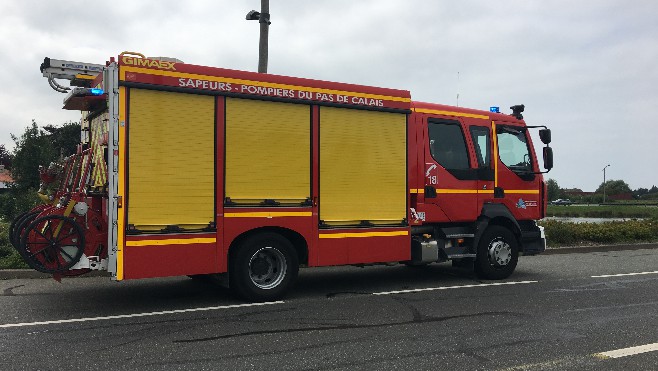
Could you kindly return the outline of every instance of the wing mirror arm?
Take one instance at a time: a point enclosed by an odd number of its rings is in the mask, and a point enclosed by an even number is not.
[[[553,167],[553,150],[549,145],[552,140],[551,130],[547,126],[543,125],[538,125],[536,126],[527,126],[527,128],[543,128],[539,132],[540,140],[546,145],[543,149],[543,156],[544,168],[547,170],[543,172],[538,172],[535,174],[541,174],[548,173]]]

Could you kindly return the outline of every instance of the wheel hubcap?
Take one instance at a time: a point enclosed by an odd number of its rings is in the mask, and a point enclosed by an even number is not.
[[[490,244],[488,252],[490,263],[495,266],[506,266],[511,261],[512,257],[512,251],[511,247],[508,243],[501,239],[496,239]]]
[[[276,287],[282,282],[285,277],[287,265],[284,255],[277,249],[270,247],[265,247],[260,249],[255,253],[252,256],[249,263],[249,271],[250,277],[255,286],[261,289],[271,289]]]

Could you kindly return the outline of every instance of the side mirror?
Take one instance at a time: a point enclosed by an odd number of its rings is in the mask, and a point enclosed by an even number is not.
[[[548,171],[552,170],[553,164],[553,152],[551,147],[543,147],[543,156],[544,168]],[[549,132],[550,134],[550,129]]]
[[[547,145],[551,143],[551,130],[549,129],[543,129],[539,130],[539,135],[542,142]]]

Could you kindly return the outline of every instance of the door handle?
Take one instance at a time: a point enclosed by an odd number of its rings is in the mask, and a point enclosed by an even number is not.
[[[436,198],[437,196],[436,188],[432,186],[427,186],[426,184],[425,189],[425,193],[424,191],[425,198]]]

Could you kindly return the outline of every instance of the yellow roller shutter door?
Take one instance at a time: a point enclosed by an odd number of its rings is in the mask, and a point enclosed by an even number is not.
[[[214,181],[215,167],[214,154],[215,130],[214,97],[207,96],[136,89],[130,89],[130,97],[128,131],[129,148],[128,201],[128,222],[140,230],[159,230],[169,225],[176,225],[182,228],[197,229],[205,227],[214,219],[215,193]]]
[[[230,98],[226,98],[226,197],[239,204],[258,204],[267,199],[284,204],[298,204],[310,197],[310,107],[305,105]]]
[[[406,216],[406,116],[402,114],[366,111],[338,108],[322,107],[320,113],[320,219],[330,225],[349,225],[358,224],[362,221],[368,221],[373,224],[399,224]]]

